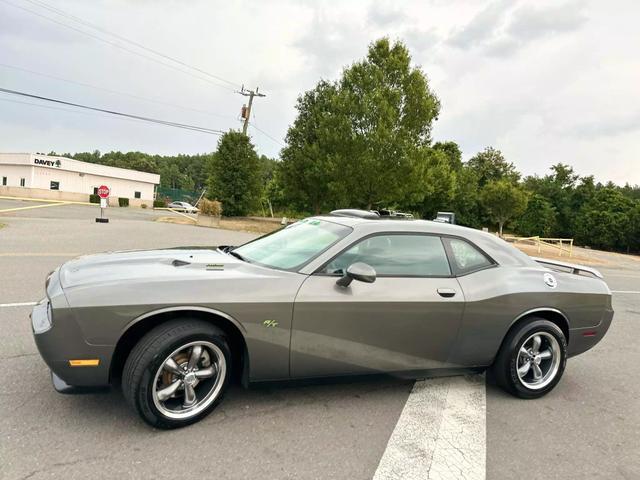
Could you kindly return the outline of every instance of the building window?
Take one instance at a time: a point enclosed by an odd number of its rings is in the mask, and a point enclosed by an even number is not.
[[[50,189],[53,190],[59,190],[59,182],[57,181],[51,181],[50,184]]]
[[[21,178],[20,181],[20,186],[23,187],[25,186],[25,178]]]
[[[135,191],[134,194],[134,196],[136,199],[140,199],[141,197],[141,192],[137,191]]]
[[[98,187],[93,187],[93,194],[96,195],[98,194]]]
[[[2,185],[5,186],[7,185],[7,177],[3,176],[2,179]]]

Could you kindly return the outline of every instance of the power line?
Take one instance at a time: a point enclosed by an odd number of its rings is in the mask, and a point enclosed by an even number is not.
[[[284,146],[286,145],[279,140],[269,134],[265,131],[258,127],[254,122],[250,122],[250,126],[257,130],[270,139],[282,147],[286,147]]]
[[[96,107],[89,106],[61,100],[13,90],[2,88],[0,86],[0,92],[36,99],[44,101],[66,105],[109,114],[118,116],[128,118],[180,128],[197,131],[208,134],[221,135],[225,133],[224,131],[209,128],[169,121],[120,112]]]
[[[44,15],[19,5],[17,5],[7,0],[0,0],[2,2],[25,11],[54,23],[60,25],[97,40],[151,61],[155,62],[164,66],[191,76],[205,82],[233,92],[234,90],[226,85],[222,85],[212,79],[197,75],[189,71],[162,61],[158,59],[134,50],[128,48],[120,44],[103,38],[86,31]]]
[[[136,95],[105,88],[56,76],[39,72],[16,66],[0,63],[0,67],[12,69],[44,77],[53,79],[71,84],[103,91],[108,93],[120,95],[148,102],[169,106],[175,108],[223,118],[235,120],[237,118],[227,115],[219,114],[194,108],[163,101],[157,99],[153,99]]]
[[[199,68],[191,65],[185,62],[146,46],[140,43],[109,31],[93,23],[53,6],[39,0],[25,0],[34,5],[39,6],[59,15],[106,34],[144,50],[148,52],[161,57],[198,72],[226,83],[235,88],[238,84]]]
[[[54,110],[83,115],[93,115],[98,116],[102,118],[112,118],[107,114],[102,115],[100,112],[95,112],[79,110],[75,109],[70,109],[47,105],[40,104],[36,103],[26,102],[4,98],[0,98],[0,102],[5,102],[29,106],[34,107]],[[141,120],[130,118],[117,117],[112,119],[114,119],[127,121],[139,123]],[[194,130],[194,131],[202,133],[198,130]]]
[[[92,112],[88,112],[70,109],[40,104],[16,100],[5,98],[0,98],[0,101],[12,103],[17,104],[33,106],[43,108],[61,111],[78,114],[88,115],[92,115]]]

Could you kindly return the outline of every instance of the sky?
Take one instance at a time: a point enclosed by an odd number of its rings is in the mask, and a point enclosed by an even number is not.
[[[255,99],[249,132],[259,153],[277,158],[288,127],[296,117],[296,98],[322,79],[336,80],[347,65],[366,56],[369,43],[383,36],[406,42],[415,65],[423,69],[443,107],[432,131],[434,140],[458,142],[466,160],[489,145],[498,149],[525,175],[547,175],[550,166],[559,162],[571,165],[579,175],[594,175],[597,181],[640,184],[640,31],[637,27],[640,3],[633,1],[513,1],[433,0],[411,1],[315,1],[111,0],[0,0],[0,87],[131,114],[226,131],[241,128],[240,109],[247,99],[235,92],[242,87],[257,88],[267,96]],[[127,119],[0,93],[0,152],[141,151],[162,154],[214,152],[219,136]],[[118,36],[199,69],[194,70],[122,40]]]

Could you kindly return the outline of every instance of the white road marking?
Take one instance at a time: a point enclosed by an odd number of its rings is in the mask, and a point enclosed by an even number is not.
[[[614,293],[623,294],[640,294],[640,291],[633,291],[617,290],[613,290],[610,292]]]
[[[485,380],[483,376],[474,376],[434,379],[416,382],[392,434],[374,476],[374,480],[400,479],[405,480],[449,479],[484,480],[486,476],[486,395]]]
[[[0,304],[0,308],[5,307],[12,307],[29,306],[33,306],[37,304],[37,302],[24,302],[20,303],[12,303]]]

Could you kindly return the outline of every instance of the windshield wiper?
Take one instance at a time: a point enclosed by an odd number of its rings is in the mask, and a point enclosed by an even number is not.
[[[242,261],[249,263],[250,263],[247,259],[240,254],[232,250],[227,250],[229,251],[225,252],[237,258]]]

